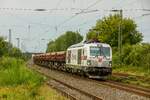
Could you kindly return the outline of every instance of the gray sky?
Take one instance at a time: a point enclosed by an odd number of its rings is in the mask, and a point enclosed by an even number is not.
[[[80,32],[84,37],[89,28],[90,29],[93,25],[94,26],[96,22],[96,20],[100,19],[105,16],[109,16],[107,15],[112,14],[115,12],[110,12],[107,10],[114,9],[123,9],[123,16],[133,18],[136,22],[138,26],[138,30],[143,33],[144,37],[144,42],[150,42],[150,15],[144,16],[142,18],[142,14],[145,14],[150,13],[150,11],[135,10],[138,9],[150,9],[150,0],[0,0],[0,36],[4,36],[8,41],[8,29],[12,29],[12,41],[15,46],[17,46],[17,42],[16,38],[20,38],[21,40],[20,47],[23,51],[36,52],[41,52],[45,51],[48,41],[56,38],[62,34],[66,31],[70,30],[71,31],[80,31]],[[77,13],[81,12],[82,9],[86,9],[85,12],[96,10],[100,10],[96,12],[95,12],[80,14],[72,18],[71,17],[75,15]],[[35,11],[33,10],[35,9],[45,9],[48,10],[43,12]]]

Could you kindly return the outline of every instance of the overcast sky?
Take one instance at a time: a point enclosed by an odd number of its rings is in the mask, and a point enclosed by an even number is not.
[[[97,20],[109,15],[110,14],[114,14],[114,12],[110,12],[107,10],[116,9],[123,9],[123,17],[129,17],[134,19],[138,26],[138,30],[143,33],[144,37],[144,42],[150,42],[150,15],[141,16],[143,15],[141,14],[150,14],[150,11],[146,11],[140,10],[138,9],[150,9],[150,0],[0,0],[0,36],[4,36],[8,41],[8,30],[11,29],[12,31],[12,43],[16,46],[17,46],[17,42],[16,38],[20,38],[20,47],[23,51],[34,52],[44,52],[46,48],[46,44],[47,44],[49,40],[52,40],[56,38],[62,34],[66,31],[70,30],[71,31],[79,31],[84,37],[86,33],[92,26],[96,25],[95,24]],[[81,12],[81,11],[88,12],[90,13],[85,13],[79,14],[76,16],[72,18],[75,14]],[[33,11],[36,9],[44,9],[47,11]],[[99,10],[96,12],[91,12],[91,11]],[[82,10],[82,9],[86,9],[87,10]]]

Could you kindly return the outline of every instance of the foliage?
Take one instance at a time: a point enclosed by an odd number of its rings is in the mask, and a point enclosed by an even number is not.
[[[108,79],[110,80],[119,82],[127,84],[131,84],[139,87],[140,86],[141,87],[150,88],[150,77],[144,77],[140,78],[142,77],[136,77],[140,75],[139,74],[139,73],[135,73],[137,74],[134,73],[135,74],[134,76],[132,72],[132,74],[128,74],[130,75],[125,77],[121,76],[110,76]],[[128,69],[125,71],[129,71],[129,69],[131,70],[130,71],[132,70],[130,68],[131,68],[134,68],[135,72],[136,71],[138,70],[136,68],[134,67],[127,67],[126,69]],[[139,69],[138,72],[139,70],[140,74],[141,74],[141,72]]]
[[[45,85],[43,85],[39,87],[35,90],[29,87],[30,86],[23,85],[15,87],[6,87],[0,88],[0,100],[70,100],[64,97],[59,93],[58,92],[47,85],[43,84]]]
[[[9,42],[4,41],[4,40],[1,36],[0,38],[0,57],[2,57],[4,55],[8,55],[9,50],[8,52],[10,46],[10,48],[13,46],[8,43]]]
[[[67,99],[57,93],[56,91],[52,89],[48,86],[44,84],[43,85],[44,80],[43,76],[26,68],[25,64],[23,60],[14,58],[9,58],[4,57],[0,58],[0,100],[2,99],[3,100],[47,100],[56,99],[61,100],[65,100]]]
[[[109,17],[105,17],[101,20],[98,20],[96,24],[97,25],[93,27],[92,30],[90,30],[87,34],[87,39],[90,40],[88,39],[93,39],[97,38],[102,42],[107,43],[114,47],[116,47],[118,44],[118,36],[120,23],[121,23],[122,29],[121,28],[122,32],[122,42],[123,46],[125,44],[132,44],[130,45],[135,44],[141,42],[143,37],[141,33],[140,33],[136,30],[137,26],[134,21],[128,18],[123,18],[121,21],[121,17],[118,15],[113,15],[115,16],[110,15]]]
[[[70,46],[77,43],[81,42],[83,38],[78,32],[67,31],[67,32],[59,37],[54,41],[50,41],[48,45],[48,47],[46,51],[47,52],[60,51],[64,51],[65,50]]]
[[[22,57],[21,57],[24,61],[28,61],[30,58],[31,60],[32,54],[28,52],[24,52],[26,53],[22,53]]]
[[[10,57],[22,58],[21,57],[23,56],[21,50],[15,47],[11,48],[9,53],[8,53]]]
[[[145,72],[149,71],[150,73],[150,44],[146,43],[142,43],[142,44],[131,45],[127,45],[123,47],[122,52],[122,64],[126,66],[130,66],[135,67],[133,66],[142,67],[140,68],[146,69]],[[118,58],[119,60],[118,52],[115,52],[113,55],[113,64],[114,66],[118,66]]]
[[[125,45],[122,50],[122,63],[123,64],[119,65],[119,59],[118,52],[115,52],[113,54],[113,72],[116,73],[123,73],[131,75],[139,76],[143,76],[143,78],[132,77],[131,79],[131,77],[119,78],[117,76],[117,80],[113,77],[112,80],[123,82],[124,83],[132,84],[141,86],[148,87],[149,89],[150,85],[150,75],[149,77],[150,73],[150,44],[146,43],[141,43],[143,44],[129,45]],[[115,48],[113,48],[114,50],[115,51]]]
[[[20,58],[24,58],[24,54],[23,56],[21,50],[17,48],[12,46],[13,45],[7,42],[1,37],[0,38],[0,57],[5,56],[13,57]]]
[[[19,59],[18,60],[14,58],[10,58],[2,57],[0,60],[0,86],[12,86],[21,85],[23,84],[35,86],[40,85],[43,79],[40,75],[34,72],[33,72],[26,68],[24,61],[23,61]]]

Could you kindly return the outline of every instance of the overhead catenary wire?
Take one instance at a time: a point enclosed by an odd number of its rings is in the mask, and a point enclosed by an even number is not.
[[[28,12],[26,11],[33,12],[38,12],[38,13],[42,12],[49,13],[49,14],[53,12],[54,11],[81,11],[86,9],[80,8],[72,8],[74,7],[70,8],[55,8],[59,6],[57,6],[54,8],[50,8],[52,9],[46,8],[37,8],[35,9],[31,8],[33,9],[27,8],[0,8],[0,11],[21,11]],[[92,9],[90,10],[95,10],[93,9]],[[63,0],[61,0],[61,1],[62,1]],[[59,4],[60,4],[60,3],[59,2]]]
[[[30,23],[30,24],[34,24],[34,25],[43,25],[43,26],[51,27],[51,28],[56,28],[56,26],[52,26],[53,25],[45,24],[45,23],[37,23],[37,22],[35,23],[35,22],[32,22],[22,18],[19,17],[16,18],[21,20]],[[129,11],[132,12],[132,11],[150,11],[150,9],[144,9],[142,8],[142,9],[123,9],[123,11]],[[77,14],[86,14],[87,13],[99,12],[99,11],[102,11],[102,9],[101,10],[83,11]],[[149,14],[144,14],[143,16],[145,16],[145,15],[149,15]],[[86,10],[85,8],[84,10]],[[108,12],[109,10],[107,10]],[[70,19],[72,19],[72,17]],[[103,10],[106,11],[106,10]],[[75,15],[76,16],[76,15]],[[15,16],[16,17],[16,16]],[[74,17],[74,16],[73,17]],[[58,26],[57,27],[58,27]],[[48,32],[48,31],[47,32]]]
[[[62,0],[59,0],[58,3],[57,3],[55,8],[57,9],[60,4],[61,4]],[[57,29],[56,24],[54,27],[57,33]],[[54,17],[55,19],[55,25],[56,23],[56,17]]]
[[[87,10],[92,7],[94,6],[101,1],[103,0],[97,0],[97,1],[90,5],[85,9],[84,9],[72,16],[66,20],[65,20],[56,26],[58,27],[66,23],[75,17],[78,16],[78,15],[86,10]]]
[[[89,9],[90,8],[94,6],[101,1],[103,0],[97,0],[97,1],[93,3],[86,8],[77,13],[66,20],[65,20],[56,26],[57,27],[59,27],[64,24],[66,23],[75,17],[81,14],[82,13],[86,13],[84,11]],[[97,10],[96,9],[96,11],[97,11]],[[57,28],[57,29],[58,29],[59,28]],[[47,30],[47,32],[48,32],[48,31]]]
[[[113,6],[116,7],[117,6],[118,8],[118,4],[119,6],[122,2],[122,0],[121,0],[117,3],[115,3],[117,4]]]
[[[120,7],[123,6],[132,4],[136,2],[138,0],[134,0],[127,3],[124,3],[122,6],[120,3]],[[118,5],[117,4],[117,6],[118,6]]]
[[[85,10],[87,10],[92,7],[99,3],[99,2],[103,0],[97,0],[97,1],[88,6],[87,8],[83,9],[79,12],[77,13],[79,14],[76,14],[72,16],[60,23],[56,26],[55,25],[55,29],[59,29],[57,28],[61,26],[62,25],[63,25],[75,17],[79,15],[80,15],[80,13],[84,13]],[[49,32],[49,30],[48,30],[44,32]]]
[[[17,17],[17,21],[19,19],[23,21],[27,22],[34,25],[42,25],[48,27],[48,30],[42,33],[46,33],[49,32],[49,26],[52,30],[53,27],[55,30],[59,28],[54,25],[51,25],[43,23],[39,23],[35,22],[37,23],[29,21],[21,18]],[[123,9],[123,11],[131,11],[129,12],[136,11],[141,11],[141,10],[145,11],[149,11],[149,9]],[[81,14],[94,13],[91,11],[87,12],[89,11],[85,12],[79,13],[81,16]],[[111,10],[106,10],[100,9],[102,10],[97,10],[94,12],[98,12],[101,11],[99,12],[104,11],[109,11]],[[143,16],[139,16],[137,17],[141,17]],[[84,10],[85,10],[85,9],[84,8]],[[73,15],[73,17],[74,17],[74,16]]]

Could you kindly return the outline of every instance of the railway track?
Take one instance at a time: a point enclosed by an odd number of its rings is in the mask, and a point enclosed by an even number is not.
[[[148,80],[150,80],[150,78],[148,77],[140,76],[134,75],[123,73],[113,73],[112,76],[115,77],[125,79],[129,80],[127,79],[130,78],[131,78],[135,80],[135,81],[140,80],[142,81],[143,79]],[[128,85],[127,83],[123,83],[123,84],[118,82],[116,83],[116,81],[109,81],[114,83],[117,84],[118,83],[123,86],[125,86],[131,88],[132,88],[143,91],[148,92],[150,93],[150,91],[149,87],[145,87],[141,86],[135,84],[135,85],[132,84]]]
[[[75,75],[69,74],[67,73],[69,75],[72,77],[76,78],[77,79],[83,80],[88,82],[92,82],[97,85],[101,85],[101,84],[106,86],[109,87],[116,89],[122,90],[128,92],[129,94],[129,92],[136,95],[141,96],[148,98],[148,99],[145,100],[149,100],[150,98],[150,91],[149,89],[145,89],[136,87],[129,85],[122,84],[118,82],[110,81],[102,81],[90,79],[82,77]],[[70,95],[70,93],[68,92],[63,92],[63,94],[66,93],[64,94],[70,97],[71,97],[72,100],[88,100],[88,99],[90,100],[101,100],[104,98],[101,98],[95,94],[96,95],[91,94],[90,92],[84,91],[79,88],[74,87],[76,86],[72,86],[69,84],[66,83],[68,82],[63,82],[59,80],[52,77],[46,75],[46,76],[50,78],[51,79],[52,79],[58,83],[63,85],[70,89],[75,91],[79,93],[76,94],[80,94],[80,96],[74,95]],[[39,72],[41,73],[44,75],[46,74],[44,73],[46,73],[48,72]],[[83,97],[84,98],[89,98],[87,99],[80,99]],[[40,71],[40,66],[38,70],[39,71]],[[67,74],[63,72],[62,72],[60,72],[65,74]],[[47,68],[46,68],[46,69],[50,70]]]
[[[47,77],[50,81],[46,82],[48,83],[46,84],[52,87],[58,91],[59,92],[60,92],[65,96],[72,100],[103,100],[101,98],[95,95],[91,94],[86,91],[84,91],[78,88],[72,86],[61,81],[46,74],[42,71],[40,70],[35,70],[38,72]],[[53,82],[54,83],[51,82],[52,80]],[[70,90],[72,91],[67,91]],[[62,87],[64,88],[61,88]]]
[[[144,76],[140,76],[128,74],[122,73],[114,73],[111,75],[118,77],[124,77],[122,78],[131,77],[135,77],[139,79],[144,79],[145,77]]]
[[[117,82],[107,80],[106,82],[99,82],[98,80],[97,84],[98,83],[109,86],[115,88],[122,90],[126,90],[125,91],[134,93],[138,95],[150,98],[150,90],[145,88],[136,87],[132,85],[129,85]]]
[[[149,89],[142,87],[138,87],[134,85],[126,84],[114,81],[109,80],[101,81],[96,80],[87,78],[86,79],[90,81],[95,81],[95,83],[100,84],[107,85],[108,86],[122,90],[124,90],[128,92],[130,92],[143,96],[150,98],[150,89]],[[119,76],[120,75],[126,77],[129,75],[127,74],[115,73],[117,74],[114,74]],[[142,76],[138,76],[136,77],[143,78]],[[79,77],[79,76],[74,75],[76,76],[74,77]],[[85,78],[86,77],[83,78],[84,80]],[[80,77],[81,78],[83,77]]]
[[[102,81],[91,79],[86,78],[87,80],[92,81],[93,81],[98,84],[101,84],[109,86],[113,88],[116,88],[122,90],[126,90],[124,91],[135,93],[135,94],[150,98],[150,89],[139,87],[132,85],[122,83],[109,80]],[[76,76],[74,77],[78,77],[80,76]]]

